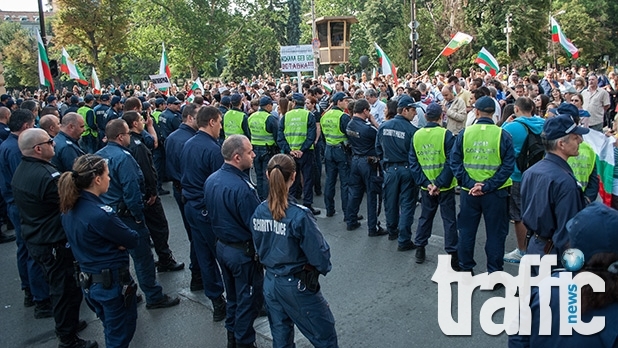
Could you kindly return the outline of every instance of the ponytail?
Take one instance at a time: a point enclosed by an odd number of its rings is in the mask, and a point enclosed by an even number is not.
[[[81,191],[92,186],[92,183],[96,176],[100,176],[105,172],[106,162],[102,157],[88,154],[77,158],[71,171],[64,172],[61,176],[58,183],[58,190],[60,201],[60,211],[65,214],[74,207],[79,197]]]
[[[294,161],[289,155],[281,154],[277,154],[271,158],[267,167],[269,186],[269,191],[267,200],[269,209],[275,221],[276,220],[282,220],[285,216],[285,212],[288,207],[288,188],[287,184],[293,174],[296,170],[296,165]]]

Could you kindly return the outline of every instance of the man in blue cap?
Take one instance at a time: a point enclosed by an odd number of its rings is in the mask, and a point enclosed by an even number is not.
[[[487,257],[487,271],[490,273],[503,270],[504,243],[509,229],[508,206],[508,188],[513,184],[510,178],[515,165],[515,158],[511,136],[493,123],[492,116],[495,110],[495,102],[489,97],[481,97],[474,103],[477,120],[475,124],[460,131],[452,150],[451,159],[451,169],[461,185],[462,191],[460,198],[460,213],[458,221],[459,234],[458,251],[461,271],[472,272],[476,263],[474,259],[474,250],[476,242],[476,235],[481,216],[484,216],[487,237],[486,241],[485,250]]]
[[[332,99],[333,107],[322,116],[320,121],[322,133],[326,143],[324,160],[326,174],[326,178],[324,194],[324,199],[326,210],[326,217],[332,217],[335,213],[335,205],[334,201],[337,176],[339,176],[340,182],[340,193],[344,220],[347,220],[347,205],[349,192],[348,183],[350,172],[350,162],[351,158],[347,142],[348,142],[346,131],[347,126],[350,120],[350,116],[344,112],[348,107],[348,101],[349,97],[343,92],[338,92],[333,95]]]
[[[387,230],[389,234],[389,240],[398,239],[398,251],[413,250],[415,246],[411,239],[411,227],[416,206],[416,199],[418,195],[418,187],[414,181],[409,166],[409,155],[412,138],[418,129],[410,123],[417,114],[416,108],[421,106],[417,103],[408,95],[403,95],[397,102],[397,114],[394,118],[382,123],[378,129],[375,145],[377,155],[381,160],[384,177],[383,191]]]
[[[95,100],[94,96],[91,94],[87,94],[84,98],[84,105],[80,107],[76,112],[84,118],[85,124],[85,128],[80,139],[80,146],[85,152],[90,154],[95,153],[98,149],[98,131],[99,129],[96,120],[94,112],[92,108],[94,104]]]
[[[63,116],[70,112],[77,112],[78,108],[79,110],[79,105],[78,105],[80,101],[78,96],[76,95],[72,95],[69,100],[69,105],[62,115]]]
[[[547,254],[561,255],[567,247],[569,241],[566,228],[566,223],[585,207],[586,203],[583,191],[578,184],[571,168],[567,162],[568,158],[578,156],[583,134],[587,134],[589,129],[577,126],[572,116],[564,114],[546,120],[542,135],[546,152],[545,158],[534,165],[524,172],[521,185],[522,211],[522,220],[527,228],[529,241],[526,254],[537,254],[543,256]]]
[[[456,216],[455,187],[457,183],[449,166],[449,161],[455,138],[450,131],[440,126],[443,109],[438,103],[430,103],[427,107],[425,114],[427,122],[426,126],[420,129],[414,134],[409,159],[413,179],[421,189],[421,214],[419,218],[414,244],[417,248],[416,253],[416,263],[424,263],[426,255],[425,248],[431,235],[435,215],[439,206],[444,229],[444,250],[451,255],[451,265],[454,270],[459,270],[459,265],[457,249],[458,239]]]
[[[226,138],[232,135],[236,134],[240,134],[244,135],[249,138],[251,134],[249,130],[248,121],[248,117],[245,112],[241,110],[241,107],[243,95],[238,93],[236,93],[231,95],[230,99],[231,105],[231,109],[226,112],[223,116],[223,131]]]
[[[159,140],[162,144],[166,138],[174,131],[179,127],[182,122],[182,116],[180,112],[181,102],[180,100],[173,96],[167,97],[167,108],[160,114],[159,118],[159,122],[161,130],[162,139]]]
[[[102,141],[105,136],[104,130],[107,123],[107,119],[106,118],[107,112],[110,107],[110,99],[111,99],[109,94],[102,94],[99,99],[99,105],[95,106],[93,110],[98,128],[99,129],[98,133],[98,150],[106,145]]]
[[[293,93],[292,98],[292,110],[288,111],[281,119],[279,125],[277,140],[279,146],[282,151],[293,156],[297,164],[297,173],[296,180],[290,190],[290,194],[295,195],[300,189],[300,178],[302,177],[303,183],[302,187],[303,193],[303,204],[311,210],[314,215],[320,215],[320,210],[312,208],[313,198],[313,190],[312,167],[314,160],[314,144],[317,134],[317,130],[315,118],[312,113],[304,109],[305,99],[304,95],[300,93]]]
[[[124,103],[121,97],[119,96],[112,96],[110,104],[110,108],[107,110],[105,118],[106,118],[106,123],[114,119],[117,119],[122,117],[122,112]]]
[[[262,96],[259,101],[259,110],[251,115],[248,119],[248,124],[251,135],[251,143],[255,152],[254,165],[257,182],[257,190],[260,200],[265,200],[268,194],[268,181],[265,176],[267,165],[274,154],[279,153],[277,143],[278,119],[271,114],[273,107],[273,102],[271,98],[267,96]]]

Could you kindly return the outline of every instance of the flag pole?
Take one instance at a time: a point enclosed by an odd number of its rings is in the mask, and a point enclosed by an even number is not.
[[[430,68],[433,66],[440,57],[444,51],[444,48],[432,62],[428,68],[425,70],[429,73]]]

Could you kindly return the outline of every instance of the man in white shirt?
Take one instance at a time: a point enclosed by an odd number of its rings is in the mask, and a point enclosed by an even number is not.
[[[602,131],[603,127],[604,117],[605,112],[610,108],[610,97],[608,92],[602,88],[598,88],[598,80],[597,76],[593,74],[589,74],[588,79],[588,88],[582,92],[583,99],[583,108],[590,113],[589,128],[599,131]]]
[[[385,103],[379,100],[377,90],[370,88],[364,91],[365,98],[366,98],[370,105],[370,112],[374,117],[379,126],[384,122],[384,111],[386,107]]]

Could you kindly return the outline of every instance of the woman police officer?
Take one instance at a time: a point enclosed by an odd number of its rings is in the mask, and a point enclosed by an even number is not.
[[[315,347],[338,347],[334,319],[327,302],[321,294],[317,281],[319,273],[324,275],[331,270],[330,249],[319,230],[312,212],[307,208],[294,202],[288,202],[294,198],[288,197],[289,189],[294,182],[296,170],[295,162],[289,155],[277,154],[269,161],[266,174],[269,182],[268,198],[256,208],[250,224],[257,253],[266,270],[264,285],[264,294],[273,341],[273,347],[292,347],[294,340],[294,323]]]
[[[69,242],[80,267],[79,280],[87,303],[103,323],[106,343],[106,347],[128,347],[136,328],[137,313],[135,296],[136,286],[129,273],[129,252],[125,249],[137,247],[138,237],[136,232],[128,228],[116,215],[112,208],[104,204],[98,197],[108,190],[110,180],[108,167],[104,159],[95,155],[85,155],[78,158],[73,165],[73,170],[63,173],[59,181],[58,188],[60,199],[60,209],[63,214],[62,221]]]

